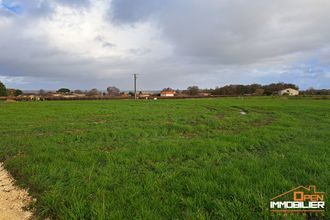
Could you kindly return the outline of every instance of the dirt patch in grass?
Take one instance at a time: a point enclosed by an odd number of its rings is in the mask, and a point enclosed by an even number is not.
[[[12,99],[8,99],[4,102],[9,103],[15,103],[17,101]]]
[[[241,115],[245,115],[248,114],[249,111],[246,109],[236,106],[230,106],[233,108],[238,109]]]
[[[107,123],[107,120],[101,120],[93,122],[93,124],[98,125],[99,124],[103,124]]]
[[[218,109],[214,107],[208,106],[204,106],[208,111],[213,112],[218,112]]]
[[[257,120],[251,123],[252,126],[256,127],[260,127],[270,125],[274,122],[274,119],[270,118],[264,118],[266,119],[258,120]]]
[[[14,220],[23,220],[32,218],[32,212],[24,210],[29,204],[32,201],[31,198],[26,191],[18,188],[14,184],[14,180],[10,174],[6,171],[0,162],[0,220],[5,220],[9,219]]]
[[[209,112],[213,112],[217,114],[215,117],[217,120],[223,120],[225,118],[225,114],[218,109],[214,107],[208,106],[202,106]]]

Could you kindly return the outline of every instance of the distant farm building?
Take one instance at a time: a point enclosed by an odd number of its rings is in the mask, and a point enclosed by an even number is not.
[[[203,92],[198,94],[200,95],[198,96],[205,96],[203,97],[210,96],[210,93],[207,93]]]
[[[37,95],[32,94],[28,95],[26,95],[21,97],[27,99],[25,100],[36,101],[40,101],[41,99],[41,97]]]
[[[279,95],[286,95],[293,96],[297,96],[299,95],[299,91],[295,89],[289,88],[282,90],[279,91]]]
[[[147,92],[140,92],[139,94],[139,98],[149,98],[152,94],[153,93]]]
[[[54,93],[49,95],[51,96],[50,97],[66,98],[72,99],[77,98],[86,97],[86,94],[82,93],[83,94],[73,93],[69,93],[65,94],[61,93]]]
[[[162,91],[160,94],[160,96],[165,97],[171,97],[175,96],[176,92],[174,91]]]
[[[7,96],[15,96],[16,89],[7,89]]]

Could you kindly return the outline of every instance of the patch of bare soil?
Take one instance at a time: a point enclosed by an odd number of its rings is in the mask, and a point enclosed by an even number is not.
[[[9,103],[15,103],[17,101],[13,99],[8,99],[4,102]]]
[[[5,170],[2,163],[0,163],[0,220],[24,220],[32,218],[32,212],[23,209],[28,206],[31,201],[31,197],[28,195],[27,191],[20,189],[14,185],[14,180],[10,174]]]

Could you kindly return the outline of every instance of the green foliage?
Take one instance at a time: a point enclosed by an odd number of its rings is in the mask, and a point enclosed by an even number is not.
[[[70,89],[64,88],[60,88],[62,89],[57,90],[57,93],[70,93],[71,92]]]
[[[194,96],[194,95],[198,95],[199,93],[199,87],[197,86],[189,86],[185,92],[186,94]]]
[[[82,101],[20,102],[13,105],[0,102],[0,159],[22,187],[28,188],[32,196],[37,199],[34,205],[39,218],[64,219],[270,219],[269,206],[270,198],[300,185],[316,184],[319,190],[329,195],[330,191],[329,179],[330,153],[329,143],[330,131],[330,117],[329,100],[298,99],[292,98],[256,97],[254,98],[238,98],[142,101],[125,100],[111,101]],[[330,213],[326,212],[325,220],[330,218]],[[248,115],[241,115],[239,111],[245,111]],[[326,205],[330,202],[326,196]]]
[[[4,84],[0,81],[0,96],[7,96],[7,90]]]
[[[168,87],[166,88],[165,88],[161,91],[174,91],[172,88]]]
[[[205,92],[209,92],[214,95],[228,95],[232,96],[251,95],[272,95],[276,94],[277,95],[279,91],[285,89],[290,88],[294,89],[299,90],[298,86],[295,85],[290,83],[271,83],[273,84],[265,85],[256,84],[244,85],[227,85],[222,87],[218,87],[214,89],[209,90],[205,90]]]
[[[121,95],[120,94],[120,89],[118,89],[118,88],[114,86],[111,86],[107,88],[108,95],[115,96]]]
[[[87,96],[97,96],[101,94],[100,90],[99,92],[96,88],[92,89],[91,90],[87,92]]]
[[[330,89],[315,89],[312,88],[308,89],[304,91],[301,92],[302,95],[330,95]]]
[[[15,92],[15,94],[13,95],[18,96],[24,94],[22,93],[24,92],[18,89],[16,89]]]

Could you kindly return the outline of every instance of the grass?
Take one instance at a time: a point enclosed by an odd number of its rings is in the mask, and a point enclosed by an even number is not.
[[[330,191],[330,100],[262,98],[223,98],[223,99],[135,101],[131,100],[105,101],[66,101],[9,103],[0,102],[0,159],[22,187],[29,189],[30,194],[37,199],[33,205],[39,218],[49,217],[56,219],[270,219],[269,199],[296,186],[316,184],[319,189],[326,192],[326,205],[330,202],[327,196]],[[240,115],[241,110],[247,111],[248,115]],[[328,211],[325,218],[330,218]]]

